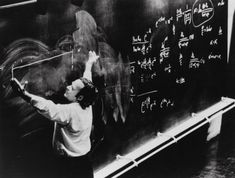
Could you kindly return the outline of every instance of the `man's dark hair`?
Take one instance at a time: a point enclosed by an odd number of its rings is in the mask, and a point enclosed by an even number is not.
[[[83,99],[79,101],[78,101],[83,109],[84,109],[89,106],[93,104],[96,98],[97,94],[97,90],[93,83],[89,80],[85,78],[81,78],[79,79],[83,82],[84,86],[76,96],[77,99],[79,96],[83,96]]]

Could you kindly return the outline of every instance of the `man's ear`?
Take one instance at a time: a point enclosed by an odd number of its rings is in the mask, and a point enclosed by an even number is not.
[[[78,101],[82,101],[84,97],[83,95],[79,95],[77,98]]]

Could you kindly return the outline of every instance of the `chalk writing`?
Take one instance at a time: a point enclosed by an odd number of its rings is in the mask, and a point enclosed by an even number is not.
[[[149,59],[144,58],[141,62],[139,59],[137,63],[139,64],[137,65],[140,65],[140,68],[145,69],[147,69],[152,70],[152,66],[153,67],[155,62],[157,61],[155,56],[152,60],[152,58],[147,58]]]
[[[150,77],[152,80],[155,79],[157,77],[157,73],[155,72],[153,74],[152,73]]]
[[[157,29],[158,25],[158,24],[164,21],[165,21],[165,17],[161,17],[156,21],[155,26]]]
[[[192,11],[193,17],[192,15],[192,20],[194,27],[198,27],[202,25],[212,19],[214,15],[214,8],[213,4],[211,0],[196,0],[194,4],[193,5]]]
[[[214,11],[213,10],[213,8],[209,8],[208,3],[204,3],[201,5],[200,3],[197,8],[194,9],[193,13],[201,13],[201,16],[204,17],[209,17],[210,16],[210,12]]]
[[[152,111],[154,106],[156,106],[156,100],[152,100],[151,97],[147,97],[141,104],[141,108],[140,109],[142,114],[146,112],[147,110]]]
[[[140,97],[151,94],[156,93],[159,91],[157,90],[153,90],[148,92],[142,93],[137,95],[137,97]]]
[[[201,64],[204,64],[205,62],[205,60],[204,59],[200,59],[200,60],[196,57],[195,56],[193,52],[192,53],[189,64],[189,68],[199,68]]]
[[[160,53],[160,64],[165,60],[163,59],[169,58],[170,51],[170,47],[166,47],[166,42],[168,39],[168,37],[166,37],[162,43]]]
[[[150,27],[142,37],[140,35],[134,36],[132,36],[132,43],[133,45],[138,44],[144,44],[149,43],[149,39],[148,39],[151,34],[152,31]]]
[[[180,9],[176,9],[176,21],[178,22],[181,17],[182,19],[183,17],[184,21],[185,26],[187,24],[191,24],[192,19],[191,16],[191,9],[188,8],[188,5],[186,5],[186,10],[184,11],[182,11],[181,7]]]
[[[133,36],[132,39],[132,44],[134,44],[142,42],[142,41],[139,35],[136,37]]]
[[[136,95],[131,95],[130,93],[130,102],[133,103],[134,103],[134,96]]]
[[[220,25],[218,35],[223,35],[223,31],[221,26]]]
[[[184,12],[183,14],[181,7],[180,9],[176,9],[176,19],[178,22],[181,17],[182,19]]]
[[[155,79],[157,76],[157,72],[153,72],[155,73],[141,74],[141,75],[140,79],[141,83],[145,83]]]
[[[191,9],[188,9],[188,6],[186,6],[186,11],[184,13],[184,24],[186,25],[187,24],[191,24]]]
[[[182,31],[180,36],[181,38],[179,40],[178,45],[180,49],[183,47],[187,47],[189,43],[189,41],[194,39],[194,34],[190,35],[189,37],[185,37],[183,32]]]
[[[172,30],[174,36],[176,33],[176,28],[174,24],[173,23]]]
[[[160,102],[160,108],[164,108],[173,107],[174,106],[174,102],[170,99],[165,98],[161,100],[163,101]]]
[[[149,40],[151,35],[151,30],[152,32],[151,28],[149,28],[146,33],[142,36],[138,35],[136,36],[132,36],[132,51],[135,53],[140,53],[138,52],[142,53],[142,55],[148,54],[151,51],[152,45]]]
[[[215,12],[220,13],[222,8],[218,8],[218,6],[224,6],[227,2],[224,0],[193,0],[185,3],[175,4],[173,2],[173,9],[168,12],[170,13],[157,13],[157,18],[150,19],[146,22],[153,22],[153,24],[143,24],[147,30],[135,35],[131,36],[131,49],[130,51],[135,62],[130,63],[130,72],[133,76],[131,78],[133,86],[131,89],[131,103],[138,108],[137,114],[141,113],[141,116],[148,117],[148,112],[155,112],[156,108],[161,109],[169,109],[177,104],[172,98],[188,89],[188,85],[184,85],[196,79],[196,82],[200,82],[196,77],[203,77],[206,69],[211,70],[210,65],[214,62],[219,62],[213,60],[221,60],[224,56],[223,52],[224,48],[220,50],[221,40],[226,31],[226,27],[223,26],[224,22],[220,22],[223,14],[214,16]],[[177,91],[176,95],[169,94],[171,85],[173,87],[177,87]],[[158,99],[154,94],[159,90]],[[153,91],[147,92],[145,91],[151,89],[157,89]],[[166,96],[161,95],[166,92]]]
[[[147,111],[153,111],[154,108],[152,107],[156,106],[156,100],[153,100],[149,95],[159,92],[156,90],[152,90],[154,91],[151,91],[139,94],[139,95],[136,96],[139,97],[145,97],[143,101],[141,103],[140,107],[140,111],[142,114],[146,112]]]
[[[168,58],[169,56],[170,51],[170,47],[168,47],[162,46],[162,49],[160,51],[160,57],[163,58]]]
[[[168,19],[165,17],[160,17],[155,23],[155,27],[158,28],[159,24],[162,23],[167,24],[165,25],[171,24],[172,20],[173,22],[173,17],[168,18]]]
[[[200,60],[197,58],[193,58],[195,59],[190,59],[189,68],[199,68],[200,66],[200,64],[204,64],[205,62],[205,60],[204,59],[200,59]]]
[[[134,97],[136,96],[135,93],[134,88],[135,87],[131,86],[130,91],[130,102],[133,103],[134,103]]]
[[[170,64],[168,64],[164,69],[165,72],[170,73],[171,73],[171,68],[172,68]]]
[[[133,85],[130,89],[130,92],[133,96],[134,92],[134,88]]]
[[[225,4],[224,0],[220,0],[222,1],[218,2],[218,6],[224,6]]]
[[[214,54],[210,53],[208,57],[208,59],[221,59],[222,58],[221,54]]]
[[[130,62],[130,73],[133,74],[135,73],[135,66],[134,66],[136,62]]]
[[[211,40],[210,43],[211,46],[218,45],[218,39],[213,39],[215,40]]]
[[[134,53],[141,52],[144,56],[147,52],[148,54],[149,48],[151,48],[151,46],[147,46],[147,49],[146,46],[147,45],[143,44],[140,46],[133,46],[133,51]]]
[[[212,31],[212,27],[210,25],[206,26],[203,25],[201,28],[201,36],[204,36],[204,34]]]
[[[150,53],[150,52],[152,48],[152,44],[150,43],[146,48],[146,54]]]
[[[181,78],[176,78],[176,82],[177,84],[181,84],[185,83],[185,78],[183,77],[179,77]]]
[[[179,59],[179,63],[181,67],[183,63],[182,59],[183,61],[183,56],[180,52]]]

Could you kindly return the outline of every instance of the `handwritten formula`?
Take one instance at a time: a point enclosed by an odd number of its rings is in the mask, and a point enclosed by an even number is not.
[[[181,4],[169,12],[171,13],[161,14],[156,17],[153,23],[146,27],[144,31],[140,31],[139,33],[132,36],[131,43],[130,64],[133,88],[132,99],[133,104],[138,103],[139,112],[142,114],[153,112],[157,109],[162,109],[173,108],[177,106],[177,102],[165,93],[165,97],[160,96],[156,97],[156,93],[150,91],[158,91],[158,93],[170,91],[176,87],[180,90],[188,84],[193,78],[190,73],[192,70],[196,77],[201,75],[199,72],[206,70],[205,66],[211,65],[213,63],[218,64],[226,58],[226,50],[222,50],[224,47],[224,43],[223,39],[226,39],[226,23],[221,21],[219,12],[226,10],[226,0],[193,0]]]

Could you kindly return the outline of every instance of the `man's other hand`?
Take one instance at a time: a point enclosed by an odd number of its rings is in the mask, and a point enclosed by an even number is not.
[[[12,78],[11,80],[11,84],[13,91],[14,92],[19,96],[23,98],[25,101],[30,102],[31,98],[31,96],[25,89],[25,85],[27,84],[27,80],[23,86],[16,78]]]
[[[97,60],[99,57],[95,52],[96,51],[89,51],[89,58],[87,62],[87,64],[93,65]]]
[[[25,91],[23,85],[21,85],[21,84],[16,78],[12,78],[11,81],[11,86],[13,90],[13,93],[14,91],[17,95],[22,97],[23,96]]]

